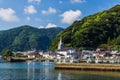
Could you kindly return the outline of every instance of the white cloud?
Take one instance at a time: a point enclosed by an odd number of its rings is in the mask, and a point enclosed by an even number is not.
[[[71,0],[72,3],[83,3],[87,1],[84,0]]]
[[[0,19],[1,19],[8,22],[18,22],[19,20],[19,18],[14,14],[16,13],[13,9],[9,8],[6,9],[0,8]]]
[[[39,29],[43,28],[48,29],[49,28],[53,28],[57,27],[57,25],[52,23],[49,23],[45,26],[40,26]]]
[[[43,10],[40,12],[44,15],[49,14],[55,14],[57,12],[55,8],[49,7],[50,8],[46,11],[47,10]]]
[[[75,20],[79,19],[82,14],[83,13],[79,10],[73,11],[74,10],[71,10],[67,11],[60,15],[62,18],[62,23],[70,24],[74,22]]]
[[[51,28],[56,27],[58,26],[52,23],[48,23],[48,25],[44,28]]]
[[[29,17],[30,16],[26,17],[27,21],[30,21],[32,19]]]
[[[40,2],[41,4],[41,0],[28,0],[29,3],[35,2],[39,4]]]
[[[32,14],[37,13],[37,11],[33,5],[29,5],[31,6],[26,6],[24,10],[26,14]]]
[[[39,30],[40,29],[46,28],[43,26],[39,26]]]

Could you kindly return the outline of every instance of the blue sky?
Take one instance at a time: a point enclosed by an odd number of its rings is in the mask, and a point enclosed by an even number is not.
[[[41,28],[59,27],[61,27],[65,28],[71,25],[75,20],[79,20],[86,16],[108,9],[114,6],[115,5],[120,4],[120,0],[0,0],[0,30],[6,30],[8,29],[17,27],[23,25],[30,25],[34,27]]]

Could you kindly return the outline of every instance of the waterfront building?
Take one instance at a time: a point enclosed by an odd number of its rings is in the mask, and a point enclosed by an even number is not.
[[[28,58],[30,59],[31,57],[32,59],[36,57],[35,56],[34,54],[28,54]]]
[[[62,63],[68,62],[72,62],[76,54],[76,50],[71,47],[63,47],[62,38],[60,38],[60,40],[58,44],[58,50],[56,51],[57,55],[57,58],[58,62],[64,62]]]

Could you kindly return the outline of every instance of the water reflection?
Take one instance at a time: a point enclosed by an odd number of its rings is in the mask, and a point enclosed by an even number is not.
[[[61,77],[62,79],[62,75],[60,71],[58,74],[58,80],[62,80]]]
[[[34,75],[35,76],[34,72],[35,74],[34,62],[28,62],[27,65],[28,65],[27,72],[27,79],[30,80],[30,79],[34,80],[35,79]]]
[[[33,62],[28,62],[27,65],[28,66],[27,69],[27,80],[33,80],[37,79],[42,80],[52,80],[53,72],[52,74],[51,70],[52,72],[51,67],[53,64],[48,63],[50,64],[46,63],[48,64],[44,63],[38,63],[40,64]],[[39,65],[39,69],[38,67]],[[37,65],[37,66],[36,67],[36,65]]]
[[[54,70],[54,64],[52,63],[49,64],[37,62],[33,62],[29,63],[30,62],[26,63],[0,63],[0,80],[120,80],[120,76],[119,72],[93,72],[79,71],[63,70]]]
[[[61,80],[120,80],[120,76],[119,72],[101,72],[95,71],[97,72],[91,71],[80,71],[66,70],[57,70],[58,74],[59,72],[58,76],[58,80],[60,79]]]

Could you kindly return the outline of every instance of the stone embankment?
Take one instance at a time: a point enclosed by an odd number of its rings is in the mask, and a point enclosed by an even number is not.
[[[87,64],[73,63],[63,63],[65,64],[61,63],[57,63],[56,65],[55,63],[55,69],[58,70],[76,70],[89,71],[115,71],[120,72],[120,64]]]

